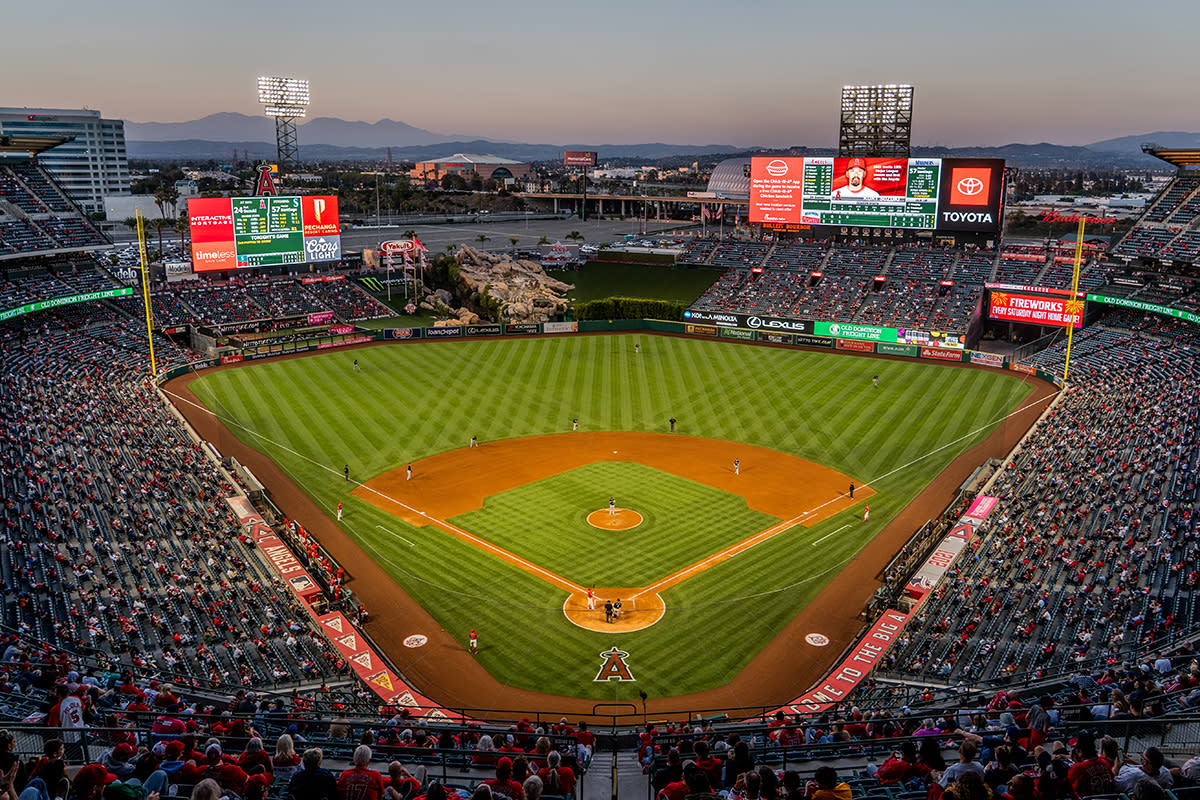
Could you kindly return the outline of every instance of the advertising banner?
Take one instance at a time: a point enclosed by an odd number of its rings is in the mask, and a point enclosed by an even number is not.
[[[307,317],[307,324],[314,325],[324,324],[333,321],[335,316],[333,311],[329,311],[325,312],[320,312],[309,314]]]
[[[965,513],[965,516],[981,520],[986,518],[995,508],[998,502],[998,498],[984,495],[979,495],[974,500],[971,505]]]
[[[503,329],[501,325],[497,324],[477,324],[465,326],[464,332],[466,336],[499,336],[503,334]]]
[[[427,339],[447,338],[462,337],[462,326],[446,326],[444,327],[430,327],[424,329],[424,334]]]
[[[735,327],[756,330],[798,333],[813,333],[813,321],[764,316],[699,310],[686,310],[683,315],[685,323],[703,323],[726,327]]]
[[[830,349],[834,347],[834,340],[831,338],[808,335],[798,335],[791,337],[792,341],[787,343],[792,343],[799,346],[822,348],[828,348]],[[767,341],[767,337],[775,334],[764,334],[760,336],[760,341]]]
[[[910,616],[907,612],[888,610],[877,620],[843,660],[820,685],[801,695],[779,710],[794,714],[805,714],[823,711],[841,702],[881,660],[887,649],[902,631]]]
[[[988,353],[972,351],[969,353],[970,359],[970,363],[978,365],[1000,368],[1003,368],[1003,356],[993,353]]]
[[[835,349],[839,350],[861,352],[874,352],[874,346],[871,342],[867,341],[844,339],[836,339]]]
[[[243,362],[243,353],[224,355],[220,357],[220,364],[225,365]]]
[[[1090,293],[1085,297],[1089,301],[1098,302],[1176,318],[1200,325],[1200,314],[1137,300],[1131,300],[1127,298],[1113,297]]]
[[[906,356],[913,357],[917,356],[919,352],[919,348],[913,345],[903,344],[895,344],[880,342],[875,345],[875,352],[880,354]]]
[[[756,332],[758,341],[766,343],[779,344],[785,344],[789,345],[802,338],[804,338],[804,334],[795,334],[779,333],[767,331]]]
[[[356,328],[352,325],[343,325],[341,326],[335,326],[328,329],[328,333],[332,335],[343,335],[353,333]]]
[[[1009,363],[1009,370],[1031,375],[1036,375],[1037,371],[1035,367],[1028,365],[1017,363]]]
[[[717,331],[722,338],[735,339],[745,341],[755,341],[758,335],[757,333],[753,331],[735,328],[718,328]],[[787,338],[790,344],[791,334],[764,334],[770,336],[774,336],[782,338]]]
[[[308,605],[312,599],[321,594],[319,586],[290,550],[245,498],[241,497],[230,497],[225,500],[232,508],[241,525],[245,527],[272,567],[294,594]]]
[[[341,256],[337,196],[268,196],[261,197],[190,198],[187,205],[192,244],[192,262],[197,272],[339,260]]]
[[[1046,326],[1081,328],[1084,313],[1084,301],[1055,296],[1037,296],[1011,293],[993,290],[990,294],[989,316],[993,318]]]
[[[564,151],[563,162],[564,166],[596,166],[598,153],[595,151]]]
[[[568,322],[549,322],[543,323],[543,332],[548,334],[561,333],[573,333],[578,331],[578,323],[573,320]]]
[[[346,280],[346,276],[342,274],[333,274],[329,275],[308,276],[301,278],[301,283],[306,285],[309,284],[325,282],[337,282]]]
[[[904,593],[919,603],[934,589],[966,546],[983,522],[996,507],[997,501],[995,497],[979,496],[972,504],[968,511],[964,513],[910,580]]]
[[[920,349],[920,358],[957,362],[962,362],[962,351],[950,349],[945,349],[933,347],[925,347]]]
[[[717,336],[720,329],[716,326],[712,325],[693,324],[689,323],[685,325],[685,332],[692,335]]]
[[[116,289],[110,289],[56,298],[44,301],[40,301],[10,308],[0,312],[0,322],[26,314],[83,302],[88,302],[101,299],[129,296],[133,294],[133,290],[130,286]]]
[[[355,336],[342,340],[327,342],[320,342],[316,345],[317,349],[329,349],[356,344],[365,343],[373,341],[372,337],[368,336]]]
[[[1003,199],[1004,175],[1004,161],[1000,159],[978,158],[943,159],[936,229],[946,231],[999,232],[1003,221],[1001,211]]]
[[[985,283],[985,287],[990,290],[1000,290],[1008,292],[1043,294],[1059,295],[1066,297],[1071,297],[1071,290],[1061,288],[1002,283],[989,283]],[[1085,299],[1085,295],[1083,291],[1079,291],[1075,293],[1077,299]]]
[[[817,321],[815,325],[815,334],[838,338],[897,343],[897,329],[893,328],[853,324],[821,322]]]
[[[384,329],[384,338],[394,340],[408,340],[421,338],[421,329],[415,328],[403,328],[399,329]]]
[[[541,331],[538,323],[511,323],[506,325],[505,332],[511,335],[526,335],[537,334]]]

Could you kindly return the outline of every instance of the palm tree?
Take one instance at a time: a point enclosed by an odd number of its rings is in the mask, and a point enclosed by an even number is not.
[[[403,232],[402,236],[408,240],[412,240],[416,238],[416,234],[415,230],[408,229]]]
[[[519,241],[519,237],[514,236],[510,236],[509,240],[512,246],[514,255],[515,257],[517,244]]]
[[[167,207],[170,207],[172,213],[171,216],[175,216],[176,206],[179,199],[179,194],[173,185],[162,184],[154,191],[154,201],[160,212],[160,217],[165,218],[168,216],[166,212]]]
[[[156,219],[147,220],[146,223],[149,227],[157,231],[158,241],[158,253],[160,262],[163,257],[163,245],[162,241],[164,229],[173,228],[175,224],[175,220],[161,217]]]
[[[185,237],[190,231],[189,219],[186,211],[182,211],[178,216],[174,228],[179,235],[180,249],[182,253],[186,251],[184,241]]]
[[[543,235],[539,239],[537,243],[539,246],[548,245],[549,241],[547,237]]]
[[[569,240],[579,241],[586,239],[578,230],[574,230],[566,234],[565,238]]]
[[[485,242],[489,240],[489,237],[484,234],[480,233],[475,237],[477,242],[479,242],[481,248]]]

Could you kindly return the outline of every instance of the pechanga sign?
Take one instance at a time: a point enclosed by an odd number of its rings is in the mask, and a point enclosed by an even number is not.
[[[133,289],[129,287],[118,288],[56,298],[49,300],[36,302],[11,308],[0,312],[0,322],[30,313],[84,302],[133,295]]]
[[[1131,300],[1127,298],[1113,297],[1089,293],[1086,299],[1089,301],[1118,306],[1171,317],[1184,320],[1193,324],[1200,324],[1200,315],[1191,312],[1136,300]]]

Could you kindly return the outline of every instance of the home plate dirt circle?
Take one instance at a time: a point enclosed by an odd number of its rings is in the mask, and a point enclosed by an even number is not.
[[[595,587],[595,609],[588,609],[586,593],[571,593],[564,602],[563,611],[568,620],[579,627],[598,632],[625,633],[645,629],[660,621],[665,614],[665,603],[657,593],[634,587]],[[606,622],[604,606],[606,600],[615,600],[622,597],[622,608],[620,616],[612,622]]]
[[[592,526],[604,530],[621,531],[628,530],[636,527],[643,522],[643,517],[640,513],[630,509],[620,508],[613,509],[614,513],[610,514],[610,510],[606,507],[589,513],[586,521]]]

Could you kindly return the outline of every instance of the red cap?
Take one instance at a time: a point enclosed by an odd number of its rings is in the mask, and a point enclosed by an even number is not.
[[[846,170],[854,168],[859,168],[866,171],[867,167],[865,159],[861,158],[851,158]]]
[[[170,760],[176,760],[184,753],[184,746],[182,742],[177,740],[167,741],[165,745],[165,755]]]
[[[135,747],[128,743],[120,743],[115,746],[112,751],[113,757],[122,761],[127,761],[135,755],[137,751]]]
[[[106,768],[100,764],[91,764],[83,767],[75,774],[74,781],[75,785],[85,785],[89,786],[110,784],[117,780],[117,776],[108,772]]]

